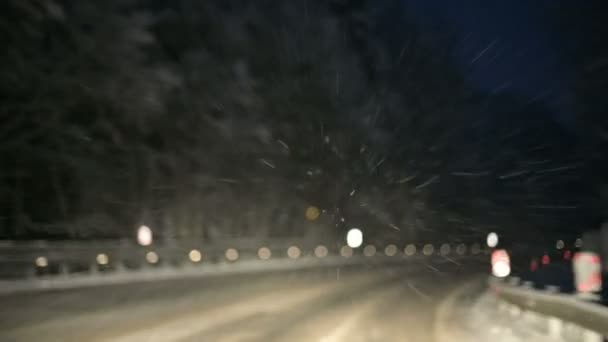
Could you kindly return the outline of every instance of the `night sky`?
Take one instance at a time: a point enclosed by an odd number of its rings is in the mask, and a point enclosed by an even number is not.
[[[454,60],[466,76],[468,82],[477,89],[492,94],[511,92],[520,95],[529,101],[549,106],[558,121],[567,121],[573,118],[572,98],[573,66],[563,59],[555,45],[552,37],[561,35],[556,30],[554,18],[548,17],[548,12],[555,11],[556,1],[520,1],[498,2],[472,1],[459,2],[439,1],[419,1],[407,0],[405,8],[411,11],[409,15],[424,27],[446,26],[454,33],[456,41],[454,55]]]

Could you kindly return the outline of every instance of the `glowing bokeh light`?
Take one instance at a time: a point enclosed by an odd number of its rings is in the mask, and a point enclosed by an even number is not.
[[[364,248],[363,252],[365,256],[370,257],[375,255],[376,253],[376,247],[373,245],[368,245]]]
[[[487,237],[486,242],[488,247],[493,248],[497,246],[499,241],[498,235],[494,232],[492,232],[487,235]]]
[[[43,256],[40,256],[35,259],[35,263],[37,267],[43,268],[48,266],[48,260],[47,258]]]
[[[239,252],[234,248],[228,248],[225,252],[225,258],[229,261],[234,261],[238,260],[239,256]]]
[[[346,238],[346,241],[349,247],[353,248],[357,248],[361,246],[363,242],[363,234],[361,230],[357,228],[353,228],[348,231]]]
[[[511,271],[510,264],[510,258],[507,251],[504,249],[497,249],[492,252],[491,262],[492,266],[492,272],[495,277],[503,278],[509,275]]]
[[[543,255],[541,259],[541,263],[544,265],[548,265],[550,263],[550,259],[549,255],[545,254],[546,255]]]
[[[397,248],[396,245],[392,244],[390,244],[385,247],[385,252],[384,250],[385,255],[390,256],[395,256],[397,252]]]
[[[322,245],[318,245],[320,246],[315,247],[314,252],[315,256],[319,258],[323,258],[327,256],[328,254],[328,248]]]
[[[287,254],[289,258],[294,259],[295,259],[299,258],[301,254],[301,250],[296,246],[290,246],[287,250]]]
[[[511,271],[510,266],[508,261],[504,260],[499,260],[494,263],[492,267],[492,271],[494,276],[501,278],[507,277],[510,273]]]
[[[269,248],[265,247],[261,247],[258,251],[258,257],[262,260],[266,260],[270,259],[272,253],[271,252]]]
[[[306,209],[305,214],[305,216],[307,220],[312,221],[314,221],[318,219],[320,215],[320,210],[315,206],[310,206]]]
[[[153,239],[153,235],[151,230],[148,226],[144,225],[143,225],[138,228],[137,235],[137,243],[143,246],[148,246],[152,244]]]
[[[100,265],[107,265],[109,261],[109,259],[108,255],[104,253],[101,253],[96,256],[96,262]]]
[[[456,249],[456,253],[459,255],[464,255],[466,252],[466,245],[464,244],[459,244]]]
[[[188,255],[188,256],[191,262],[197,263],[201,261],[202,259],[202,255],[200,251],[196,249],[191,249]]]
[[[427,256],[432,255],[434,251],[434,246],[431,244],[427,244],[423,246],[423,248],[422,253]]]
[[[538,269],[538,261],[536,259],[532,259],[530,263],[530,271],[533,272],[537,271]]]
[[[407,256],[411,256],[415,254],[416,252],[416,246],[413,244],[409,244],[405,247],[404,252],[404,254]]]
[[[145,257],[147,262],[154,264],[158,263],[159,259],[159,257],[157,253],[153,251],[150,251],[146,253]]]

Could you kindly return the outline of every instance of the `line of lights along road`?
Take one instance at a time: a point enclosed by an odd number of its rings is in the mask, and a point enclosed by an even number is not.
[[[491,256],[492,272],[494,276],[502,278],[507,276],[511,273],[510,258],[508,252],[504,249],[494,249]],[[342,257],[348,258],[354,256],[354,250],[362,246],[364,241],[363,232],[358,228],[350,228],[346,234],[346,244],[340,248],[339,252]],[[147,225],[142,225],[138,228],[136,237],[139,245],[146,247],[151,246],[153,242],[153,232]],[[298,259],[303,255],[302,250],[293,244],[286,249],[286,256],[291,259]],[[204,259],[201,251],[197,249],[191,249],[187,255],[189,260],[194,263],[199,263]],[[486,245],[490,248],[497,248],[499,241],[498,233],[492,232],[486,236]],[[239,259],[239,251],[234,248],[227,248],[224,253],[226,261],[233,262]],[[259,260],[267,260],[271,258],[273,252],[267,247],[260,247],[257,252]],[[145,256],[146,263],[157,264],[160,260],[160,256],[154,251],[146,251]],[[328,248],[319,244],[313,251],[314,257],[323,258],[329,255]],[[98,265],[104,266],[110,264],[110,257],[104,253],[98,253],[95,260]],[[398,253],[398,246],[389,243],[384,249],[384,255],[391,257]],[[370,257],[377,254],[376,246],[369,244],[363,248],[363,256]],[[46,268],[50,264],[45,256],[38,256],[35,261],[36,268]],[[434,254],[436,248],[431,244],[424,244],[421,249],[422,255],[429,256]],[[404,256],[411,256],[416,254],[418,248],[413,244],[408,244],[403,251]],[[440,255],[445,256],[451,253],[452,249],[449,244],[443,243],[438,250]],[[464,255],[467,249],[466,245],[461,243],[454,248],[456,255]],[[481,253],[481,247],[477,244],[473,244],[470,250],[473,255]],[[558,240],[555,246],[557,250],[562,250],[565,245],[564,240]],[[575,247],[582,247],[582,241],[579,237],[575,242]],[[548,255],[544,254],[542,261],[543,265],[548,263]]]

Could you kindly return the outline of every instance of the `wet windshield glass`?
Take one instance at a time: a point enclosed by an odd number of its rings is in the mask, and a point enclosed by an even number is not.
[[[549,338],[568,340],[586,334],[605,335],[608,322],[592,314],[605,315],[602,279],[608,253],[608,228],[602,228],[606,213],[608,44],[604,19],[607,7],[601,0],[581,3],[545,1],[496,3],[407,0],[252,1],[140,0],[75,1],[67,0],[4,0],[0,8],[0,224],[0,341],[299,341],[446,341]]]

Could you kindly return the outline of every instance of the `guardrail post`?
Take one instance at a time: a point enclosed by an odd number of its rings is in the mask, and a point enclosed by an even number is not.
[[[558,339],[561,337],[562,329],[562,322],[560,319],[553,317],[549,317],[548,320],[548,326],[549,336],[552,338]]]
[[[69,275],[69,266],[65,263],[61,263],[59,267],[59,274],[64,277],[70,276]]]
[[[98,268],[97,264],[93,262],[93,263],[90,264],[89,268],[89,272],[92,276],[93,275],[98,273]]]
[[[34,267],[28,267],[26,270],[26,278],[33,279],[31,278],[36,278],[37,273],[37,269]]]
[[[124,272],[126,269],[125,265],[123,261],[120,260],[115,263],[115,271],[118,272]]]

